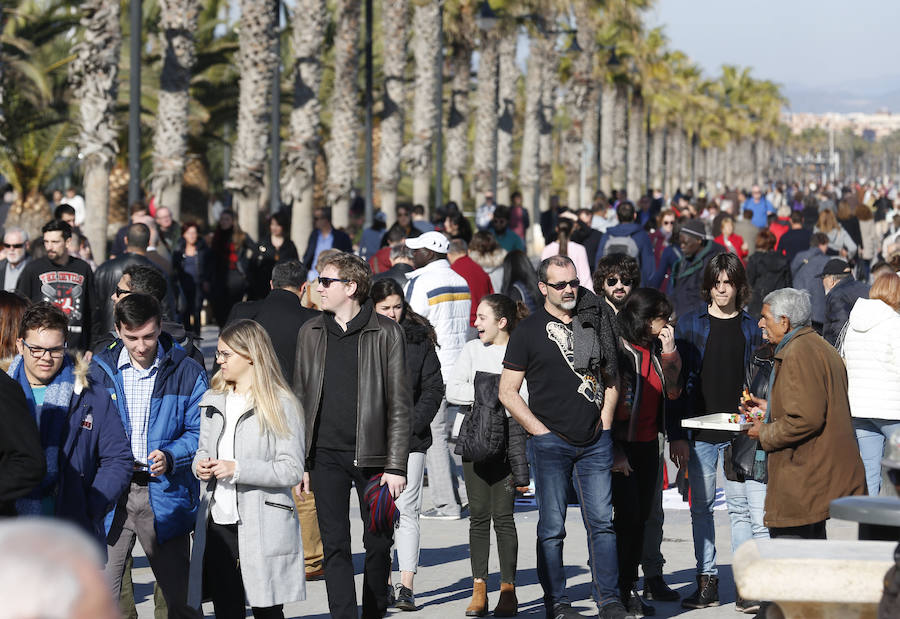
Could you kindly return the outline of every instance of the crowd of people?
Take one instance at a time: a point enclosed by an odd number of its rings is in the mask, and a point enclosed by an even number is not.
[[[668,456],[689,488],[697,587],[680,605],[691,610],[720,604],[714,511],[718,471],[723,471],[732,550],[754,537],[825,538],[829,502],[837,497],[880,493],[884,444],[900,424],[900,218],[895,187],[770,185],[741,192],[678,194],[667,204],[657,191],[632,204],[623,193],[597,194],[591,209],[554,206],[534,223],[544,248],[532,258],[525,250],[531,222],[519,196],[507,207],[487,194],[472,223],[452,202],[429,221],[422,206],[399,206],[392,226],[380,211],[366,230],[337,230],[326,207],[317,208],[302,258],[284,213],[273,214],[259,243],[240,227],[235,213],[224,208],[211,232],[200,222],[177,223],[168,208],[134,205],[105,262],[93,266],[72,205],[62,203],[34,242],[19,228],[5,229],[0,267],[0,392],[5,401],[0,420],[0,515],[53,517],[76,524],[102,552],[107,577],[123,614],[133,613],[132,551],[139,540],[155,576],[157,613],[198,618],[202,601],[211,600],[217,617],[283,618],[283,605],[305,598],[305,581],[324,577],[332,617],[383,617],[390,607],[414,613],[422,519],[468,520],[472,589],[466,616],[518,614],[515,497],[533,492],[537,505],[537,572],[548,619],[575,618],[565,579],[566,512],[575,495],[587,531],[592,596],[602,618],[643,617],[656,612],[649,602],[679,600],[664,578],[662,493]],[[357,600],[351,547],[350,494],[356,488],[365,552],[362,601]],[[740,414],[748,427],[743,432],[685,428],[683,421],[714,413]],[[196,341],[205,316],[219,327],[214,367],[208,367]],[[491,523],[500,563],[500,592],[492,606],[488,586]],[[737,611],[756,614],[765,601],[744,599],[737,591]],[[432,506],[424,506],[425,471]]]

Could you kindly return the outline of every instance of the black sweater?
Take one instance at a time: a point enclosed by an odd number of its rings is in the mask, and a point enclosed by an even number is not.
[[[14,501],[26,495],[41,482],[45,473],[45,459],[36,423],[28,408],[22,388],[4,372],[0,372],[0,401],[4,402],[0,409],[0,516],[14,516],[16,513]]]

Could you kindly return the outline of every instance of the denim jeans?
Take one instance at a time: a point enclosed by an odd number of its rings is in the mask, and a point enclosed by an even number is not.
[[[581,505],[582,517],[587,531],[589,558],[592,575],[592,595],[599,608],[618,599],[617,584],[618,576],[616,538],[613,527],[613,512],[611,498],[611,470],[613,459],[612,439],[609,432],[604,432],[596,442],[586,447],[575,447],[552,432],[530,439],[532,454],[531,464],[536,486],[535,494],[539,511],[537,531],[537,560],[538,578],[544,592],[545,606],[550,610],[554,604],[570,602],[565,592],[566,582],[563,560],[563,542],[566,536],[565,523],[569,480],[572,479]]]
[[[864,465],[869,496],[876,496],[880,493],[881,479],[881,460],[883,455],[885,440],[890,437],[892,433],[900,428],[900,422],[894,420],[870,418],[853,418],[853,423],[861,457]]]
[[[691,515],[697,575],[717,575],[714,514],[713,509],[715,499],[717,472],[722,470],[723,452],[729,442],[713,443],[691,440],[688,467],[688,477],[691,493]],[[736,549],[739,545],[752,537],[768,537],[767,532],[763,533],[763,513],[765,498],[765,485],[752,482],[739,483],[726,480],[724,489],[727,508],[731,525],[732,548]]]

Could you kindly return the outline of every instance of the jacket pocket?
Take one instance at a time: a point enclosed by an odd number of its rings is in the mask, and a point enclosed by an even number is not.
[[[293,511],[293,506],[286,505],[269,501],[264,501],[264,505],[278,508],[289,511]]]

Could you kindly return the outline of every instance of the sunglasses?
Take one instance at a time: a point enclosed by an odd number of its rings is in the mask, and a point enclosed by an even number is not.
[[[577,278],[569,281],[557,282],[555,283],[543,282],[548,286],[556,290],[561,291],[565,289],[568,285],[574,289],[577,289],[581,281]]]
[[[119,297],[130,294],[132,292],[129,290],[124,290],[120,288],[117,286],[115,289],[115,295]]]
[[[606,284],[608,287],[612,287],[621,282],[623,286],[630,286],[633,284],[633,280],[629,278],[610,277],[606,279]]]
[[[20,249],[24,247],[24,243],[15,244],[9,243],[3,243],[3,246],[8,249]]]
[[[334,278],[322,277],[318,277],[318,281],[324,288],[328,289],[332,283],[337,282],[348,283],[352,280],[340,278]]]
[[[662,220],[662,225],[667,226],[673,226],[675,222],[673,221],[675,220],[664,220],[663,222]]]

